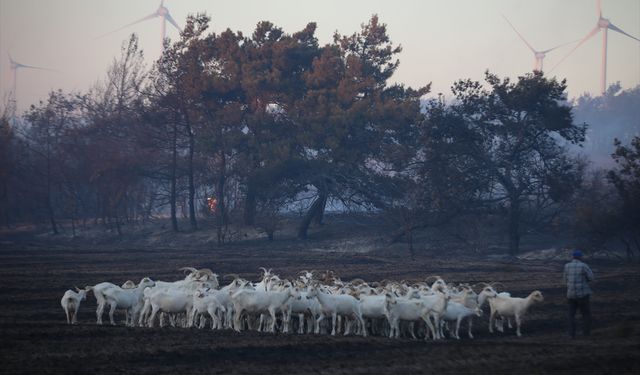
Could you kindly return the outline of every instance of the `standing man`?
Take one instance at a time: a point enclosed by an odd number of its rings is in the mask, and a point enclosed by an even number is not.
[[[576,324],[575,319],[576,311],[580,310],[583,322],[583,334],[586,336],[590,335],[591,319],[590,303],[589,299],[592,292],[588,284],[594,279],[593,273],[589,266],[582,261],[583,253],[579,250],[575,250],[572,254],[573,260],[565,265],[564,270],[564,277],[567,287],[567,296],[569,307],[569,312],[570,334],[571,338],[575,338],[576,330]]]

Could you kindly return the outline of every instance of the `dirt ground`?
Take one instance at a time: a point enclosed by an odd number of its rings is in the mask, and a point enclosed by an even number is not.
[[[592,305],[595,326],[591,337],[569,340],[566,333],[566,304],[560,275],[563,262],[538,260],[492,260],[482,255],[469,257],[454,253],[419,252],[413,262],[404,253],[384,248],[368,252],[336,251],[294,241],[244,241],[218,249],[211,246],[156,246],[130,247],[125,243],[89,244],[10,235],[0,239],[0,359],[2,374],[23,373],[57,374],[70,373],[186,373],[265,374],[278,373],[333,374],[389,374],[409,372],[447,374],[514,374],[623,374],[640,373],[640,274],[638,264],[595,261],[590,263],[596,275]],[[501,281],[513,295],[524,296],[538,288],[545,296],[544,304],[533,307],[523,327],[524,337],[517,338],[514,331],[492,335],[487,330],[487,316],[478,319],[474,325],[475,339],[448,339],[438,342],[372,337],[247,333],[173,328],[134,328],[95,325],[95,300],[91,294],[82,305],[77,326],[67,326],[59,300],[66,289],[106,281],[121,283],[128,279],[139,281],[144,275],[159,280],[176,280],[182,276],[176,269],[183,266],[208,267],[220,274],[236,273],[253,280],[258,279],[258,266],[271,268],[282,277],[292,277],[301,269],[333,269],[344,281],[359,277],[369,281],[386,279],[422,280],[430,275],[439,275],[452,282]]]

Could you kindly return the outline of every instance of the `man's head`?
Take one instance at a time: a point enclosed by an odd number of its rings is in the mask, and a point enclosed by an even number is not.
[[[573,251],[572,255],[574,259],[582,259],[583,255],[582,251],[577,249]]]

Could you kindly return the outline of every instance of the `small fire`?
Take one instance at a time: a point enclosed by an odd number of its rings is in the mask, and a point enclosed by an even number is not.
[[[211,213],[215,213],[216,211],[218,202],[216,198],[210,197],[208,198],[207,199],[207,203],[209,210]]]

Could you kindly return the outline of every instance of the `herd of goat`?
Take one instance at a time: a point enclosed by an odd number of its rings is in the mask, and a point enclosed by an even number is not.
[[[496,329],[502,332],[505,319],[511,329],[511,318],[515,319],[517,336],[521,336],[521,323],[531,305],[544,301],[542,293],[534,290],[527,298],[516,298],[505,292],[498,293],[495,288],[496,284],[460,285],[447,284],[441,277],[433,276],[420,283],[385,281],[368,283],[360,279],[343,282],[332,272],[301,271],[295,281],[283,279],[263,267],[261,280],[255,284],[236,275],[224,275],[231,280],[228,285],[220,287],[218,276],[209,269],[197,269],[184,266],[185,278],[174,282],[154,281],[145,276],[138,285],[129,280],[121,286],[106,282],[80,289],[66,291],[61,301],[68,323],[75,324],[79,307],[88,292],[93,292],[97,302],[97,323],[101,325],[104,311],[108,306],[110,323],[115,326],[114,314],[119,308],[126,311],[126,325],[153,327],[157,321],[162,328],[167,318],[172,326],[204,328],[209,319],[212,329],[233,329],[237,331],[248,329],[271,332],[323,333],[337,334],[382,335],[394,338],[402,337],[442,339],[446,329],[452,337],[459,339],[460,322],[467,321],[469,339],[473,338],[472,325],[474,316],[482,317],[485,302],[490,308],[489,331]]]

